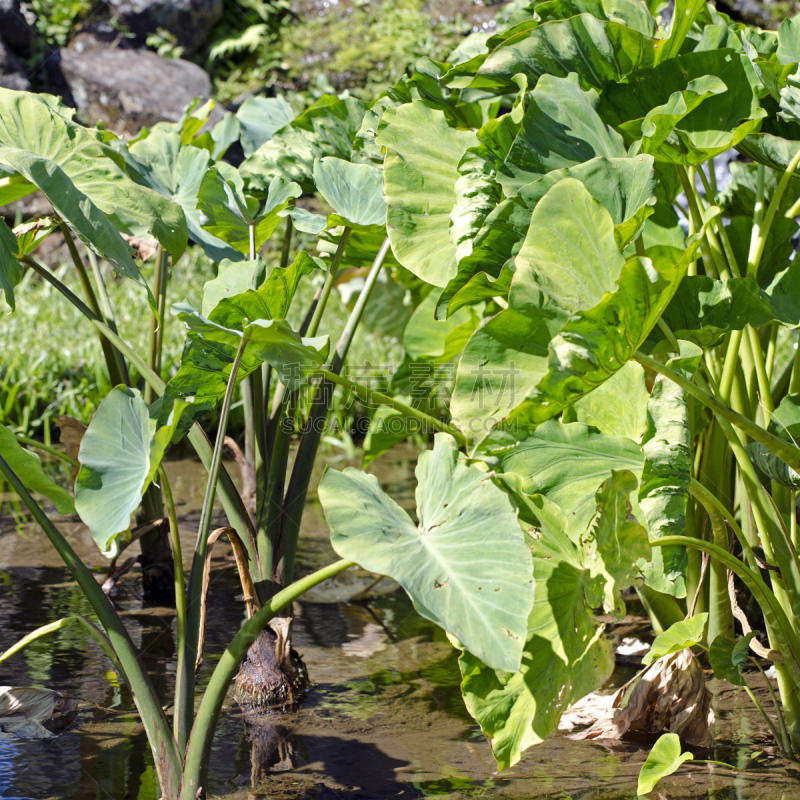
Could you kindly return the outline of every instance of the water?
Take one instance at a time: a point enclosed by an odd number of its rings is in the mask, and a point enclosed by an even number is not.
[[[573,741],[562,733],[529,750],[519,765],[497,776],[488,744],[464,708],[459,694],[456,655],[440,630],[417,615],[405,595],[386,581],[374,588],[380,593],[366,602],[341,602],[372,579],[365,574],[344,573],[339,582],[326,584],[295,606],[295,646],[303,655],[314,683],[299,713],[268,717],[266,727],[249,734],[234,702],[227,701],[216,736],[210,763],[210,796],[232,800],[376,800],[433,797],[460,798],[610,800],[635,799],[636,777],[653,738],[615,744],[611,749],[594,742]],[[110,715],[84,703],[63,733],[51,740],[0,739],[0,798],[108,800],[159,798],[149,747],[135,714]],[[755,770],[744,773],[701,765],[688,766],[661,783],[651,797],[662,799],[787,800],[800,796],[796,775],[773,756],[768,734],[742,689],[712,682],[718,722],[716,752],[697,752],[697,758],[711,758]],[[0,651],[32,629],[70,614],[92,613],[45,537],[20,514],[0,517]],[[102,651],[76,627],[41,640],[0,667],[0,684],[44,686],[111,708],[129,711],[134,705]],[[170,608],[146,605],[140,597],[138,567],[120,581],[114,599],[159,691],[170,697],[175,673],[175,619]],[[201,686],[244,616],[241,592],[227,542],[215,546],[211,577],[206,656],[200,675]],[[179,507],[184,554],[191,552],[202,491],[203,470],[193,461],[168,464]],[[385,488],[406,508],[413,507],[415,451],[401,446],[372,465]],[[305,572],[334,559],[319,506],[312,501],[306,511],[300,565]],[[68,520],[59,524],[78,552],[100,572],[104,565],[82,524]],[[619,667],[607,689],[626,681],[633,671]],[[627,629],[638,630],[644,622],[633,615],[626,620]],[[758,750],[767,753],[762,763],[752,760]]]

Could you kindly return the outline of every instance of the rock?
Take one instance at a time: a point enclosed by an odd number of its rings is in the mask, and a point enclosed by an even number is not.
[[[105,42],[96,35],[82,34],[77,35],[72,48],[60,48],[48,64],[52,91],[62,95],[64,102],[79,109],[90,125],[99,121],[117,134],[136,133],[143,127],[150,127],[160,121],[176,122],[185,108],[195,97],[209,98],[211,91],[210,79],[202,68],[187,61],[164,59],[149,51],[128,49],[119,45],[119,41]]]
[[[6,45],[2,39],[0,39],[0,87],[27,92],[30,88],[30,84],[23,66]]]
[[[221,18],[223,11],[223,0],[109,0],[110,9],[115,20],[129,29],[135,36],[138,44],[143,44],[148,35],[163,29],[174,35],[178,45],[185,47],[185,54],[192,54],[202,47],[213,27]]]
[[[25,18],[21,12],[19,0],[0,0],[0,32],[5,43],[13,49],[27,46],[30,42],[31,36],[31,30]]]

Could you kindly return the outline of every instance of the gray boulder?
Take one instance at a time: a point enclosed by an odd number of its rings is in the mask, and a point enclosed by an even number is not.
[[[187,61],[164,59],[147,50],[134,50],[103,42],[89,35],[79,34],[70,49],[61,48],[49,65],[50,78],[53,91],[62,95],[67,103],[79,109],[90,124],[99,121],[117,134],[133,134],[160,121],[176,122],[181,116],[183,109],[196,97],[209,98],[211,93],[210,79],[203,69]]]
[[[24,47],[29,44],[31,36],[31,30],[20,10],[19,0],[0,0],[0,34],[7,45],[12,48]]]
[[[0,87],[22,91],[26,91],[30,90],[30,83],[24,68],[19,61],[5,44],[2,38],[0,38]]]
[[[109,0],[109,5],[112,15],[117,22],[126,26],[135,36],[138,44],[144,44],[146,37],[161,28],[176,36],[177,44],[185,48],[185,54],[190,55],[200,49],[207,39],[212,28],[221,18],[223,11],[223,0]]]

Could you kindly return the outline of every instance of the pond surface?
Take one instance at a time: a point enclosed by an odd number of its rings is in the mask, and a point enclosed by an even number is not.
[[[371,590],[379,594],[361,602],[342,602],[374,578],[352,572],[322,586],[295,606],[294,645],[304,656],[313,684],[299,713],[265,717],[263,726],[247,729],[235,703],[228,699],[216,736],[210,766],[210,796],[232,800],[382,800],[392,798],[558,798],[562,800],[621,800],[635,797],[636,778],[653,738],[613,744],[613,750],[594,742],[574,741],[562,733],[529,750],[519,765],[497,776],[488,744],[460,701],[457,656],[440,630],[417,615],[406,596],[385,581]],[[0,739],[0,799],[158,800],[151,753],[135,714],[110,715],[84,702],[64,732],[49,740]],[[768,732],[741,689],[711,681],[717,716],[717,749],[696,754],[750,770],[744,773],[706,765],[689,766],[661,782],[650,798],[707,798],[747,800],[789,800],[800,796],[800,779],[772,754]],[[36,627],[71,614],[91,614],[91,610],[43,534],[5,503],[0,521],[0,651]],[[0,667],[0,684],[49,687],[107,708],[128,712],[134,705],[102,651],[77,628],[68,628],[31,646]],[[162,697],[171,697],[175,671],[175,618],[172,609],[145,604],[140,595],[139,567],[120,580],[113,597]],[[219,543],[213,552],[205,662],[200,675],[201,685],[244,617],[241,593],[227,543]],[[198,522],[204,472],[196,462],[186,460],[167,464],[173,489],[180,498],[181,533],[187,564]],[[405,446],[391,451],[370,467],[386,489],[404,507],[413,508],[415,449]],[[334,559],[318,503],[311,501],[305,511],[300,570],[309,571]],[[106,566],[81,523],[65,519],[58,524],[80,555],[101,574]],[[620,636],[646,628],[632,603],[630,613],[617,631]],[[622,684],[636,670],[619,667],[606,689]]]

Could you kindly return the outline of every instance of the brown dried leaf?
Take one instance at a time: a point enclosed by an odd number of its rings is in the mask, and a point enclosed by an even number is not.
[[[76,701],[55,691],[33,687],[18,687],[2,686],[0,690],[0,734],[14,735],[24,738],[51,738],[55,735],[45,728],[41,723],[68,713],[76,707]]]
[[[135,250],[138,257],[143,261],[149,260],[156,252],[158,245],[157,241],[150,239],[143,239],[134,237],[121,233],[122,238]]]
[[[713,733],[714,714],[711,704],[712,695],[706,688],[704,674],[700,663],[688,648],[659,659],[643,673],[618,690],[608,710],[588,729],[572,737],[578,739],[620,739],[628,730],[649,733],[669,732],[679,734],[687,744],[703,747],[713,746]]]
[[[60,415],[56,420],[56,424],[60,430],[60,442],[64,445],[66,454],[73,459],[78,459],[81,441],[87,429],[86,425],[73,417],[66,415]],[[71,481],[73,488],[79,471],[79,467],[73,467],[71,474]]]

